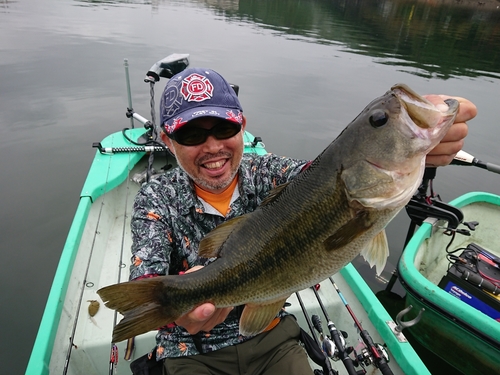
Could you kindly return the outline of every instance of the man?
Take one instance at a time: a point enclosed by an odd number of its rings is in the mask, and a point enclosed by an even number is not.
[[[202,237],[224,221],[254,210],[273,188],[292,179],[306,166],[307,162],[273,155],[255,156],[243,155],[243,134],[247,123],[242,108],[233,89],[218,73],[207,69],[188,69],[171,78],[165,88],[160,104],[162,139],[176,157],[180,168],[169,172],[141,188],[135,200],[132,222],[133,254],[130,279],[195,271],[211,261],[198,257],[198,245]],[[173,324],[161,328],[157,335],[157,359],[165,359],[165,368],[168,374],[313,374],[304,351],[298,344],[299,327],[293,318],[282,311],[266,331],[254,337],[244,337],[239,334],[238,326],[240,307],[216,309],[211,303],[205,303],[180,318]],[[467,131],[466,121],[473,118],[477,112],[475,106],[465,99],[457,98],[462,104],[456,121],[444,139],[428,156],[427,162],[432,165],[447,165],[462,147]],[[436,104],[445,105],[441,96],[428,96]]]

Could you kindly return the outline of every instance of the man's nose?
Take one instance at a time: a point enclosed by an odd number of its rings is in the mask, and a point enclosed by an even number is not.
[[[223,140],[219,140],[215,137],[213,135],[209,135],[203,145],[205,151],[208,151],[212,153],[215,151],[218,151],[223,148]]]

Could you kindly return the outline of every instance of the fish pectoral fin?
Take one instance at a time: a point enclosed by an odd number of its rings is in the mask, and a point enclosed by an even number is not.
[[[346,245],[350,243],[372,226],[369,222],[368,217],[369,215],[367,211],[361,210],[350,220],[342,226],[332,235],[327,238],[324,242],[324,246],[327,251],[331,251],[339,249]]]
[[[207,258],[220,257],[220,251],[221,247],[233,230],[246,220],[247,215],[242,215],[232,219],[219,225],[211,231],[200,241],[198,253],[200,257]]]
[[[283,298],[264,304],[246,304],[240,318],[239,329],[241,335],[246,336],[255,335],[264,331],[273,321],[278,313],[283,307],[287,299],[288,298]]]
[[[364,258],[370,265],[372,268],[375,264],[377,275],[380,275],[383,270],[384,270],[389,252],[389,248],[385,230],[382,230],[378,235],[374,237],[364,249],[360,253]]]

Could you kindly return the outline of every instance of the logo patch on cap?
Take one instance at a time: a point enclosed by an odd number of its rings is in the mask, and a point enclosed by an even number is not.
[[[213,85],[207,77],[201,75],[194,73],[183,79],[182,83],[181,92],[185,100],[189,102],[191,101],[200,102],[209,99],[213,96]]]

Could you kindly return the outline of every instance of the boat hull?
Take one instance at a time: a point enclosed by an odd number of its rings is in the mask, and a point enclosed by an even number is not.
[[[99,299],[96,290],[103,286],[128,280],[131,241],[130,222],[133,199],[140,186],[132,181],[137,174],[144,170],[148,156],[143,153],[103,154],[97,152],[80,196],[80,202],[58,266],[44,314],[26,371],[27,375],[64,374],[84,374],[89,375],[108,374],[110,367],[111,339],[113,327],[121,317],[102,305],[95,315],[91,316],[89,310],[90,301]],[[392,319],[354,267],[350,264],[333,277],[363,326],[377,343],[386,344],[391,359],[390,366],[395,375],[429,375],[426,367],[408,342],[399,342],[388,324]],[[349,332],[348,345],[357,346],[359,342],[359,335],[350,316],[329,280],[325,280],[319,291],[322,301],[338,328]],[[131,356],[132,360],[152,350],[155,344],[155,332],[149,332],[135,338],[135,353]],[[309,315],[316,314],[322,317],[324,330],[327,324],[312,289],[299,292]],[[102,147],[124,147],[131,146],[119,131],[102,140]],[[117,373],[129,373],[129,363],[124,358],[127,342],[121,342],[116,344],[118,349]],[[290,313],[294,314],[302,327],[308,330],[304,315],[296,296],[290,297],[291,306],[287,308]],[[260,154],[267,153],[262,144],[252,145],[253,136],[245,133],[245,151]],[[341,375],[347,373],[341,361],[331,362]],[[367,366],[368,373],[379,372],[374,366]],[[141,129],[134,129],[134,137],[140,137]],[[156,158],[160,166],[165,164],[164,158]],[[312,368],[318,366],[311,362]]]
[[[405,250],[398,265],[398,270],[401,282],[406,291],[406,306],[412,305],[413,309],[406,315],[406,320],[413,319],[421,309],[426,308],[420,321],[416,326],[409,328],[412,337],[422,345],[464,374],[500,374],[498,362],[500,355],[500,322],[499,322],[437,286],[447,271],[449,263],[446,258],[446,247],[450,241],[450,237],[443,234],[444,221],[427,220],[415,233]],[[500,215],[500,197],[489,193],[474,192],[465,195],[449,203],[461,209],[464,214],[465,221],[478,221],[479,225],[470,237],[457,234],[450,249],[464,248],[470,243],[475,243],[500,256],[494,249],[500,249],[500,241],[498,237],[498,226]]]

